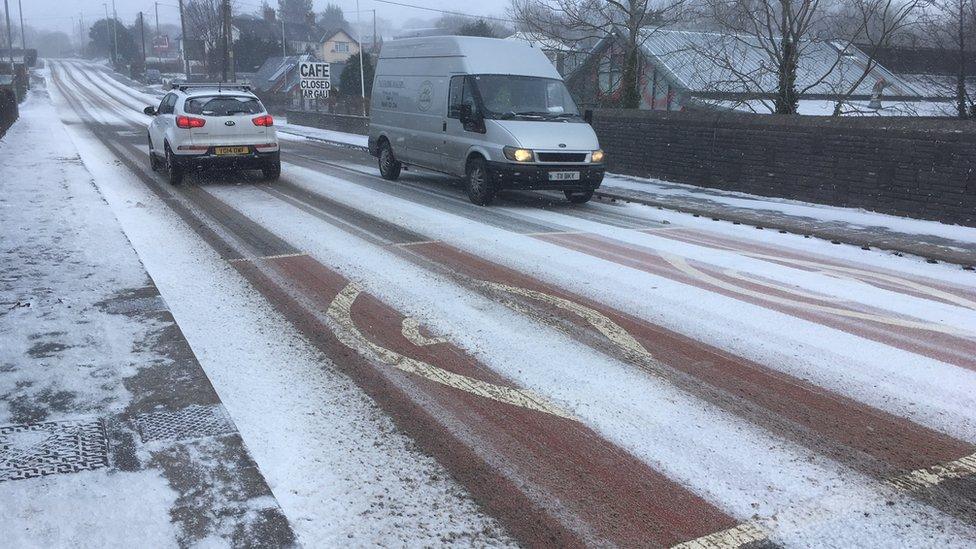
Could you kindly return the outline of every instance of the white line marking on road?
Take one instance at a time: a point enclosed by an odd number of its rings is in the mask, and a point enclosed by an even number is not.
[[[276,255],[260,256],[237,258],[228,259],[227,261],[232,263],[237,262],[252,262],[258,260],[269,260],[287,258],[304,256],[308,254],[301,252],[296,253],[280,254]]]
[[[536,411],[572,420],[577,420],[571,414],[548,402],[542,397],[529,390],[500,386],[470,377],[454,373],[432,365],[400,354],[375,344],[361,333],[351,317],[351,307],[362,290],[356,283],[350,283],[334,298],[326,313],[340,328],[334,331],[341,342],[364,357],[425,378],[429,380],[485,398]]]
[[[420,326],[418,321],[411,317],[405,317],[402,322],[401,332],[403,336],[416,346],[421,347],[429,346],[442,343],[446,343],[447,339],[439,337],[428,338],[420,333]]]
[[[900,318],[801,302],[743,288],[716,278],[693,267],[682,257],[666,253],[661,253],[661,257],[680,271],[693,278],[735,293],[775,303],[854,319],[871,321],[914,330],[924,330],[938,332],[959,337],[970,338],[974,336],[973,332],[959,329],[949,326],[927,322],[909,320]]]
[[[490,281],[479,281],[480,284],[488,288],[541,301],[552,305],[575,314],[586,321],[613,343],[623,349],[628,359],[643,361],[654,357],[629,332],[598,311],[569,300],[541,292]],[[521,311],[522,307],[514,303],[508,303],[510,307]]]
[[[676,545],[671,549],[730,549],[739,547],[746,544],[768,539],[768,532],[758,524],[746,522],[729,529],[711,534]]]
[[[976,475],[976,453],[960,458],[960,459],[926,468],[920,469],[889,479],[886,483],[906,491],[913,491],[936,486],[944,481]]]

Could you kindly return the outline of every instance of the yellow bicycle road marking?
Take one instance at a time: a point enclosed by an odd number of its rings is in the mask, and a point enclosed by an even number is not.
[[[350,283],[334,298],[327,311],[328,317],[336,323],[339,329],[335,331],[338,338],[344,345],[356,351],[365,358],[385,364],[443,385],[496,401],[568,419],[577,420],[571,414],[548,402],[542,397],[529,390],[501,386],[445,370],[427,363],[405,356],[375,344],[361,333],[351,317],[351,306],[362,291],[356,283]]]

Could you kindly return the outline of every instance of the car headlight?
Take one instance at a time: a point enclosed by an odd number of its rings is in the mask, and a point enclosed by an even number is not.
[[[514,162],[530,162],[534,159],[534,155],[531,150],[507,146],[503,150],[505,157]]]
[[[604,151],[600,150],[592,151],[591,158],[591,162],[596,163],[600,163],[604,161],[605,156]]]

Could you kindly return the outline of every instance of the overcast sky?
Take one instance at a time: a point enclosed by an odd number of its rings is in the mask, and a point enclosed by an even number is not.
[[[104,0],[20,0],[23,5],[25,24],[32,27],[63,30],[77,36],[78,14],[83,14],[88,27],[95,20],[104,17]],[[436,9],[456,11],[474,15],[504,15],[510,0],[403,0],[401,2]],[[379,3],[373,0],[360,0],[360,10],[377,10],[377,16],[388,20],[397,26],[403,21],[412,18],[432,19],[439,16],[437,12]],[[139,11],[144,10],[147,24],[152,24],[155,16],[155,0],[115,0],[115,6],[120,20],[128,24],[135,20]],[[179,23],[177,0],[159,0],[159,16],[161,22]],[[234,0],[238,12],[255,13],[261,5],[261,0]],[[355,22],[356,0],[331,0],[345,10],[347,20]],[[17,0],[7,0],[10,4],[12,24],[16,26],[18,22]],[[314,0],[316,11],[321,11],[328,4],[329,0]],[[112,0],[107,0],[108,10],[112,11]],[[277,0],[269,0],[272,6],[277,6]],[[363,13],[364,22],[371,14]]]

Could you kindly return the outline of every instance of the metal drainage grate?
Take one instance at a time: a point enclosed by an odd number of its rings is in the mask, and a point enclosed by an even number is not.
[[[163,411],[144,414],[137,416],[135,423],[143,442],[162,441],[174,441],[186,439],[216,436],[233,432],[235,430],[220,405],[208,406],[193,405],[174,412]]]
[[[70,473],[101,468],[108,466],[108,443],[101,419],[57,422],[48,422],[0,427],[0,481],[18,480],[62,473]]]

